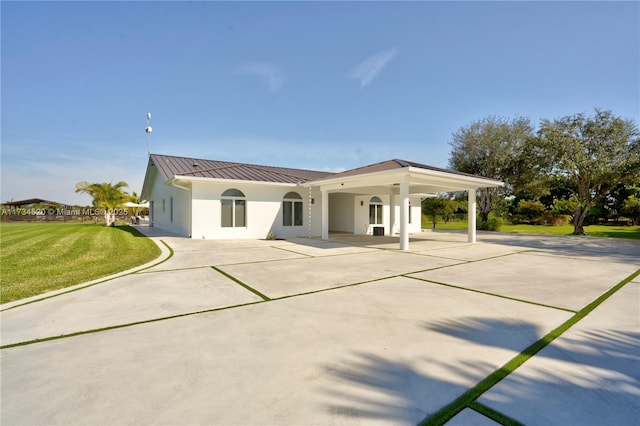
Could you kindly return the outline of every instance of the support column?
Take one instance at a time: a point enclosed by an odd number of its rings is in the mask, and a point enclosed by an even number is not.
[[[409,226],[408,222],[409,198],[409,182],[401,182],[400,185],[400,250],[406,251],[409,250]]]
[[[328,240],[329,236],[329,193],[325,190],[321,190],[322,205],[321,212],[321,220],[322,218],[321,227],[321,238],[324,240]]]
[[[476,189],[474,188],[468,190],[468,243],[476,243]]]
[[[390,196],[390,218],[389,225],[390,223],[389,235],[391,236],[395,235],[394,233],[394,229],[396,229],[396,224],[397,220],[396,215],[396,197],[393,193]]]

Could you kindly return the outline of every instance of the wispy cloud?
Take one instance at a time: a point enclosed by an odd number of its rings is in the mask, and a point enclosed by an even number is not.
[[[262,80],[266,83],[267,87],[270,92],[275,92],[282,87],[286,79],[286,71],[281,67],[272,63],[260,62],[249,62],[242,65],[238,68],[238,73],[255,76]]]
[[[378,52],[370,56],[353,68],[349,77],[360,81],[360,86],[364,87],[371,83],[389,63],[394,58],[397,53],[397,48],[393,48]]]

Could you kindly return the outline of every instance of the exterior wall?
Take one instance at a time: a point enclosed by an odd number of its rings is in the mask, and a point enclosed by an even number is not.
[[[313,204],[310,204],[309,189],[297,186],[236,183],[231,181],[227,183],[193,182],[192,209],[192,232],[193,238],[217,239],[264,239],[271,230],[277,238],[301,236],[318,236],[320,232],[320,205],[321,199],[319,191],[312,191]],[[221,196],[224,191],[232,188],[238,189],[243,192],[246,198],[246,227],[221,227]],[[282,207],[284,195],[291,191],[296,192],[302,197],[303,209],[303,224],[299,226],[283,226],[283,219]],[[309,206],[311,206],[312,218],[311,223],[309,216]],[[318,218],[316,222],[312,220]]]
[[[189,215],[190,199],[188,191],[166,185],[159,179],[154,179],[154,183],[150,194],[149,201],[153,201],[153,226],[183,236],[189,236]],[[173,200],[173,216],[171,210],[172,198]]]
[[[353,194],[339,193],[332,194],[329,194],[329,230],[335,232],[343,232],[354,233],[354,219],[355,203]]]
[[[371,198],[375,196],[379,197],[383,202],[382,224],[384,227],[384,234],[389,236],[390,228],[390,195],[380,194],[370,194],[361,196],[359,195],[354,197],[354,207],[355,211],[354,216],[354,223],[355,227],[354,234],[359,235],[373,235],[373,226],[370,226],[369,221],[369,206]]]
[[[155,177],[148,201],[153,202],[153,226],[180,235],[194,238],[217,239],[264,239],[271,230],[277,238],[321,236],[321,225],[322,197],[319,188],[312,189],[290,185],[219,182],[192,181],[191,191],[166,185]],[[357,195],[345,193],[331,193],[329,197],[329,230],[357,234],[373,234],[373,228],[369,223],[369,203],[372,196],[377,196],[383,201],[383,223],[385,235],[392,235],[399,232],[399,205],[390,205],[399,203],[399,197],[386,194]],[[232,187],[243,192],[246,198],[246,227],[221,227],[221,194]],[[291,191],[296,192],[302,197],[303,209],[303,226],[283,226],[283,196]],[[421,197],[410,197],[412,222],[409,226],[409,232],[419,232],[421,228]],[[173,199],[173,219],[171,215],[171,199]]]

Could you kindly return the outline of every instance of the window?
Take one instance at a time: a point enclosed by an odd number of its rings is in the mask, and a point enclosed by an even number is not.
[[[221,227],[246,227],[246,197],[242,192],[236,189],[229,189],[223,192],[221,200]]]
[[[173,197],[170,197],[170,222],[173,222]]]
[[[294,192],[289,192],[284,196],[283,203],[283,226],[303,226],[303,208],[302,197],[298,193]]]
[[[382,224],[382,208],[383,206],[382,201],[379,197],[375,196],[370,199],[369,210],[369,224]]]
[[[408,223],[411,224],[412,222],[412,214],[411,203],[409,200],[408,207]]]

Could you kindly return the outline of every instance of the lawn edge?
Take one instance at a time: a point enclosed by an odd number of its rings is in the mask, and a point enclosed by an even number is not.
[[[173,249],[163,240],[159,240],[169,251],[168,256],[157,262],[157,258],[138,266],[90,281],[89,284],[83,283],[79,283],[72,286],[73,288],[67,290],[61,289],[51,291],[57,293],[48,295],[45,295],[48,293],[43,293],[45,296],[39,297],[38,295],[30,296],[37,299],[35,299],[13,305],[6,308],[0,309],[0,312],[4,312],[13,309],[53,298],[81,290],[119,278],[137,273],[159,265],[169,260],[174,254]],[[156,240],[150,238],[161,250],[160,256],[162,256],[162,248]],[[6,302],[5,305],[20,301],[21,299],[9,302]],[[143,237],[147,237],[142,234]],[[92,281],[99,280],[96,282]]]

